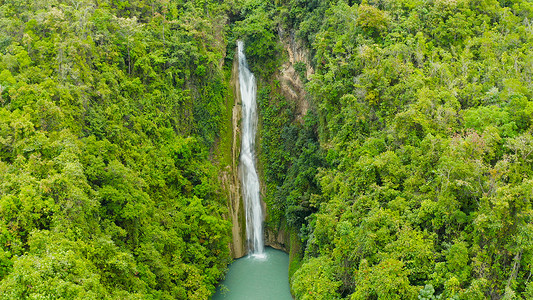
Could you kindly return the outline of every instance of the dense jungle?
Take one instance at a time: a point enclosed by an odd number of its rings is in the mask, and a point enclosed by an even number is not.
[[[251,70],[256,74],[259,123],[257,150],[265,213],[265,233],[281,233],[284,249],[290,253],[289,279],[294,299],[533,299],[533,2],[529,0],[226,0],[0,0],[0,299],[209,299],[235,256],[230,184],[238,125],[233,108],[240,106],[232,77],[237,40],[244,41]]]

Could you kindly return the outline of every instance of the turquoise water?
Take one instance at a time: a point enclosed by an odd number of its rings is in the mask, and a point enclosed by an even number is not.
[[[262,257],[247,256],[236,260],[229,266],[229,270],[224,281],[219,286],[216,293],[212,299],[217,300],[225,299],[230,300],[292,300],[288,279],[288,272],[289,258],[287,254],[281,251],[267,247]]]

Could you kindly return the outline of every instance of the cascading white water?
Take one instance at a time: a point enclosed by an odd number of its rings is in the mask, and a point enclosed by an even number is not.
[[[246,212],[246,230],[248,247],[250,254],[257,256],[262,256],[264,252],[263,232],[262,225],[263,220],[262,209],[260,199],[260,189],[258,177],[255,165],[255,141],[257,126],[256,86],[255,77],[248,68],[246,57],[244,51],[244,43],[238,40],[239,81],[242,105],[242,130],[240,160],[240,170],[245,208]]]

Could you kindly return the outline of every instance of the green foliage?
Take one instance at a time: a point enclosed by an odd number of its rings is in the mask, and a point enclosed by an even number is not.
[[[267,187],[267,194],[264,200],[267,204],[271,212],[267,221],[267,226],[277,227],[282,220],[286,220],[287,224],[297,232],[307,234],[300,229],[307,223],[306,218],[320,206],[316,196],[321,193],[319,185],[316,179],[318,169],[324,165],[323,151],[319,148],[316,131],[316,116],[312,112],[306,115],[303,124],[298,122],[293,112],[294,110],[283,97],[271,97],[277,92],[265,87],[257,94],[261,113],[260,120],[262,125],[260,130],[261,138],[261,163],[264,167],[264,174]]]
[[[226,202],[220,192],[216,168],[209,159],[209,151],[218,139],[225,108],[226,89],[220,64],[225,56],[225,25],[227,5],[212,1],[193,3],[158,1],[147,4],[141,1],[11,1],[0,4],[0,97],[0,299],[206,299],[212,294],[229,260],[230,223],[225,220]]]
[[[379,264],[371,268],[366,265],[366,261],[363,260],[359,268],[356,281],[357,286],[355,292],[351,295],[351,299],[367,299],[372,297],[376,297],[379,299],[410,299],[414,298],[415,292],[415,288],[409,285],[409,281],[407,277],[409,271],[405,269],[403,263],[400,261],[392,259],[386,259]]]
[[[357,25],[364,29],[371,35],[378,35],[387,29],[387,20],[386,16],[384,12],[373,6],[369,5],[361,4],[358,9]]]
[[[419,292],[418,299],[421,300],[433,300],[438,299],[434,295],[435,290],[431,284],[427,284],[429,285],[425,285]],[[437,297],[439,298],[441,297]]]
[[[341,282],[335,281],[332,262],[327,260],[324,256],[323,258],[313,258],[302,265],[294,275],[292,289],[295,297],[299,299],[338,299],[339,297],[336,291]],[[314,276],[308,276],[311,272]]]
[[[90,299],[97,299],[105,295],[106,289],[101,283],[96,265],[85,257],[89,247],[85,243],[72,241],[66,238],[61,234],[52,233],[47,231],[33,233],[28,243],[32,254],[21,256],[15,260],[13,273],[3,281],[0,287],[0,293],[4,299],[15,299],[34,298],[55,299],[62,298],[79,299],[83,298]],[[116,261],[112,262],[118,267],[122,264],[127,267],[127,262]],[[132,256],[124,258],[131,263]]]
[[[302,251],[291,266],[293,292],[297,298],[405,299],[525,299],[533,297],[532,271],[533,103],[532,5],[528,0],[498,1],[255,1],[24,1],[4,1],[0,6],[0,273],[0,294],[5,298],[207,299],[229,260],[230,227],[215,164],[209,159],[228,123],[227,86],[221,65],[230,58],[235,39],[244,39],[252,68],[259,78],[260,158],[266,186],[267,227],[276,228],[286,223],[299,236]],[[283,56],[277,33],[281,29],[310,49],[313,75],[305,80],[310,107],[306,117],[295,115],[296,105],[281,96],[281,85],[274,79]],[[300,76],[308,67],[302,62],[294,64]]]
[[[245,1],[241,9],[241,13],[244,17],[243,20],[235,22],[232,32],[235,39],[240,39],[244,40],[246,46],[245,50],[250,67],[253,73],[257,76],[268,78],[272,73],[278,62],[280,51],[276,34],[276,23],[266,1]]]
[[[305,84],[316,124],[313,128],[314,140],[302,147],[287,141],[297,141],[305,130],[295,125],[291,103],[277,97],[276,84],[262,94],[262,157],[267,186],[267,205],[272,208],[271,220],[283,219],[301,234],[304,257],[291,282],[296,298],[306,298],[326,280],[335,290],[322,290],[326,298],[379,299],[501,299],[528,299],[531,293],[531,228],[532,134],[532,54],[531,8],[530,1],[291,1],[277,4],[271,11],[279,17],[281,27],[294,35],[311,50],[314,73]],[[325,264],[324,272],[317,266],[318,262]]]

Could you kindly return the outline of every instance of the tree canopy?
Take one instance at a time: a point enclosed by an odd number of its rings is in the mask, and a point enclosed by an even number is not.
[[[314,73],[304,77],[310,109],[304,121],[298,120],[294,104],[282,96],[275,80],[264,78],[260,93],[262,119],[261,146],[265,180],[268,186],[265,199],[274,210],[269,215],[268,226],[286,223],[298,233],[304,250],[291,279],[293,292],[297,299],[526,299],[533,297],[532,270],[533,122],[533,52],[533,4],[529,1],[294,1],[276,3],[270,12],[277,17],[278,27],[311,51],[308,59],[299,63],[313,67]]]
[[[244,39],[249,62],[258,79],[259,133],[258,152],[267,213],[266,228],[296,232],[290,272],[293,296],[303,299],[533,299],[533,81],[533,3],[528,0],[304,0],[272,1],[253,0],[51,1],[8,0],[0,2],[0,299],[209,299],[230,261],[231,228],[217,154],[229,147],[220,144],[232,124],[229,82],[236,39]],[[298,104],[285,95],[279,76],[288,60],[287,41],[309,52],[291,63],[305,89],[306,115],[298,115]]]
[[[217,181],[217,171],[209,153],[220,133],[227,95],[224,71],[221,67],[226,51],[226,22],[231,3],[221,4],[216,1],[28,1],[1,1],[0,10],[0,193],[0,299],[206,299],[212,294],[229,261],[230,224],[226,218],[226,200]]]

